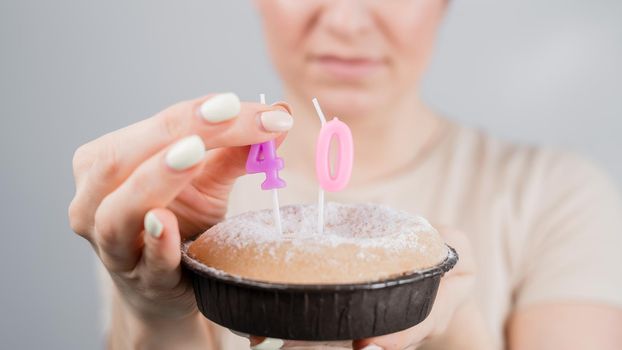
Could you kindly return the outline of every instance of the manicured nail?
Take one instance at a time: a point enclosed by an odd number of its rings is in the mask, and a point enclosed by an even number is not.
[[[196,135],[193,135],[180,140],[170,148],[166,155],[166,162],[172,169],[180,171],[187,169],[195,165],[202,160],[205,154],[205,146],[200,136]]]
[[[240,113],[241,105],[239,98],[235,93],[224,93],[212,97],[203,103],[200,107],[200,115],[207,121],[213,123],[219,123],[234,118]]]
[[[284,341],[279,339],[270,338],[266,338],[263,342],[252,347],[251,346],[251,350],[276,350],[280,349],[284,345]]]
[[[245,338],[250,338],[250,335],[248,334],[239,332],[229,329],[229,331],[238,336]]]
[[[149,212],[145,215],[144,222],[144,227],[146,232],[150,235],[155,238],[159,238],[163,231],[164,227],[157,217],[153,212]]]
[[[374,344],[370,344],[368,345],[364,348],[361,350],[383,350],[383,348],[378,346]]]
[[[291,115],[287,112],[280,110],[274,110],[272,111],[263,112],[260,117],[261,122],[262,126],[266,131],[273,132],[282,132],[287,131],[291,129],[293,125],[293,119]]]

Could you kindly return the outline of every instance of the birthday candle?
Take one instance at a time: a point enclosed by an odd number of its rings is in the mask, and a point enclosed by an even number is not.
[[[318,136],[316,148],[316,176],[320,186],[318,198],[318,231],[323,234],[324,224],[324,191],[334,192],[342,190],[347,186],[351,176],[353,161],[353,141],[351,132],[347,125],[336,118],[333,119],[328,123],[319,105],[318,101],[314,98],[313,103],[322,124],[322,127]],[[330,153],[330,144],[334,137],[337,141],[338,149],[334,174],[331,174]]]
[[[286,183],[279,176],[279,170],[284,169],[284,164],[283,159],[278,157],[276,151],[275,140],[271,140],[261,143],[251,145],[246,164],[246,170],[248,174],[260,173],[264,173],[266,178],[261,185],[262,190],[272,190],[273,209],[274,221],[278,232],[282,235],[282,226],[280,214],[280,208],[277,189],[285,187]],[[265,95],[260,94],[261,104],[265,104]]]
[[[286,186],[286,182],[279,177],[279,171],[284,168],[284,164],[283,159],[277,156],[275,142],[273,139],[262,143],[252,145],[247,159],[246,168],[247,173],[251,174],[258,173],[264,173],[266,177],[264,182],[260,185],[263,190],[268,190],[282,188]]]
[[[347,185],[351,176],[353,161],[353,142],[351,132],[347,125],[337,118],[335,118],[323,126],[318,137],[316,152],[316,175],[321,187],[325,190],[331,192],[335,192],[344,189]],[[338,149],[335,166],[335,175],[331,174],[331,168],[329,155],[330,149],[330,143],[333,138],[337,138]]]

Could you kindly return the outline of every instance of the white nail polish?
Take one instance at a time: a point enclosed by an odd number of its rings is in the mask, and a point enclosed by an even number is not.
[[[252,347],[250,348],[253,350],[276,350],[280,349],[284,345],[284,341],[280,339],[268,338],[266,338],[263,342]]]
[[[164,227],[155,214],[149,211],[145,216],[144,221],[144,227],[146,232],[153,237],[158,238],[160,237],[163,231]]]
[[[200,115],[207,121],[213,123],[219,123],[234,118],[240,113],[241,105],[240,100],[235,93],[224,93],[212,97],[203,103],[200,108]]]
[[[250,335],[248,334],[239,332],[229,329],[229,331],[238,336],[245,338],[250,338]]]
[[[382,350],[384,349],[374,344],[370,344],[368,345],[364,348],[361,350]]]
[[[278,110],[263,112],[260,117],[261,123],[263,127],[266,131],[273,132],[282,132],[287,131],[291,129],[293,125],[293,120],[292,116],[288,113],[284,111]]]
[[[169,150],[166,155],[166,162],[172,169],[180,171],[187,169],[195,165],[202,160],[205,154],[205,146],[200,136],[194,135],[183,139],[174,144]]]

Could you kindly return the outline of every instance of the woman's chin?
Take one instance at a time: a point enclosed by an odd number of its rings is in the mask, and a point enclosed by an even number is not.
[[[310,92],[315,95],[308,97],[313,98],[317,98],[324,113],[328,119],[336,117],[346,120],[350,120],[356,118],[363,118],[368,115],[373,114],[383,103],[384,98],[377,93],[371,91],[360,89],[350,89],[325,87],[325,88],[314,89]]]

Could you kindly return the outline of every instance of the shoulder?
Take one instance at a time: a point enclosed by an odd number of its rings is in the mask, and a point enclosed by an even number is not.
[[[614,189],[616,185],[608,173],[600,166],[587,157],[578,153],[555,148],[504,140],[480,130],[460,126],[455,129],[452,148],[467,161],[474,165],[481,175],[493,177],[498,180],[504,180],[508,185],[512,184],[514,188],[536,187],[540,190],[547,190],[541,186],[557,188],[566,187],[571,188],[586,184]]]
[[[504,140],[481,131],[464,127],[457,127],[450,141],[451,167],[451,181],[465,185],[464,198],[469,204],[475,201],[485,204],[481,207],[488,211],[493,209],[501,210],[504,216],[514,224],[521,223],[517,229],[528,231],[543,220],[566,219],[573,215],[579,218],[588,215],[599,217],[610,224],[617,217],[622,217],[622,202],[617,184],[603,168],[584,156],[576,153],[558,149]]]

